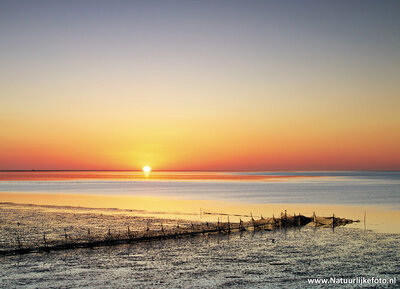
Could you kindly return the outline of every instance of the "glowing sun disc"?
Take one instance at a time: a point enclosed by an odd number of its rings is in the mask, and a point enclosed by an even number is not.
[[[143,167],[142,171],[143,169],[143,173],[144,171],[146,173],[151,172],[151,167],[147,166]]]

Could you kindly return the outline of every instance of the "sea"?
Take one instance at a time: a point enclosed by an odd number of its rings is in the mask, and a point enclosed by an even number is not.
[[[267,216],[287,208],[289,212],[309,214],[314,211],[327,215],[340,211],[340,217],[357,218],[361,221],[353,225],[334,228],[307,227],[269,231],[251,231],[129,244],[116,246],[0,257],[0,288],[256,288],[400,288],[400,228],[397,224],[400,216],[400,172],[360,171],[310,172],[156,172],[146,173],[135,171],[2,171],[0,177],[0,245],[9,246],[8,238],[22,231],[27,242],[47,229],[52,234],[61,236],[67,226],[72,231],[78,222],[84,230],[92,226],[102,231],[113,224],[125,227],[127,220],[134,220],[138,226],[152,220],[175,223],[174,213],[183,221],[196,215],[196,221],[202,220],[197,215],[198,208],[231,213],[252,211],[255,215],[262,211]],[[90,206],[89,198],[103,198],[107,201],[98,206]],[[141,208],[140,198],[148,198],[151,204]],[[156,209],[151,209],[152,200],[162,200]],[[176,202],[172,213],[166,204]],[[84,203],[75,203],[79,196],[86,199]],[[120,198],[123,202],[111,202],[112,198]]]
[[[70,194],[119,195],[140,196],[173,197],[190,200],[209,200],[232,201],[256,204],[281,203],[328,204],[381,205],[389,205],[396,209],[400,209],[400,172],[355,172],[351,171],[341,172],[153,172],[147,177],[143,172],[117,171],[59,171],[45,172],[35,171],[33,172],[0,172],[0,192],[10,192],[43,193],[55,194],[59,193]]]

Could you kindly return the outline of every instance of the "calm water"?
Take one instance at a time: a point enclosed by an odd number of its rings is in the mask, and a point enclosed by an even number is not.
[[[0,172],[0,192],[31,192],[112,195],[151,196],[172,196],[180,199],[237,201],[243,203],[261,204],[266,203],[293,203],[348,204],[374,204],[391,205],[396,209],[400,209],[400,172],[279,172],[235,173],[196,173],[168,172],[160,173],[154,172],[148,177],[144,177],[142,172],[36,172],[18,173]]]

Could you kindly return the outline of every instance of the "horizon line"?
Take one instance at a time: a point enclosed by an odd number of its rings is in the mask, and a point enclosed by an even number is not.
[[[355,171],[362,172],[400,172],[400,170],[373,170],[375,169],[367,170],[336,170],[323,169],[319,170],[153,170],[150,172],[357,172]],[[139,169],[0,169],[0,172],[92,172],[143,172]]]

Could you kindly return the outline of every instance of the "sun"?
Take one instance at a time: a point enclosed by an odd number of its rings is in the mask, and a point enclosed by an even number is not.
[[[149,166],[144,166],[142,170],[143,170],[143,172],[147,173],[151,172],[151,167]]]

